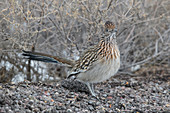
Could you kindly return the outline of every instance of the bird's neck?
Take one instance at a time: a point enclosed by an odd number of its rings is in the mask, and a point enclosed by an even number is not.
[[[115,45],[117,44],[116,39],[111,37],[109,37],[105,39],[102,40],[107,44],[108,42],[108,44]]]
[[[115,32],[111,32],[113,33],[105,34],[102,36],[102,39],[109,43],[110,43],[114,42],[112,43],[116,42],[116,33]]]
[[[98,48],[101,48],[99,49],[98,50],[98,54],[99,52],[102,57],[106,57],[106,59],[111,59],[115,58],[115,59],[119,57],[120,55],[119,54],[119,50],[117,46],[116,41],[115,39],[111,40],[113,41],[101,40],[98,46]]]

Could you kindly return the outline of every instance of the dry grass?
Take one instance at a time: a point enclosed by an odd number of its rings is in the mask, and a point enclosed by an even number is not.
[[[16,72],[25,72],[29,68],[24,65],[24,61],[17,57],[17,55],[13,55],[23,49],[30,50],[34,46],[36,51],[47,53],[54,55],[60,55],[72,59],[77,59],[83,50],[96,43],[100,40],[100,36],[103,32],[102,28],[105,21],[109,20],[114,22],[118,29],[118,42],[121,53],[121,68],[119,72],[122,73],[134,74],[134,71],[149,66],[166,66],[170,67],[170,4],[169,0],[99,0],[95,1],[91,0],[51,0],[29,0],[31,1],[24,0],[20,1],[8,0],[2,0],[0,4],[0,54],[1,52],[0,68],[8,68],[7,63],[9,63],[13,66],[9,70]],[[60,73],[61,74],[67,70],[61,68],[53,64],[47,64],[50,75],[53,76]],[[36,75],[43,74],[43,72],[40,68],[44,67],[39,65],[35,65],[30,67],[35,76],[36,81],[40,79]],[[22,65],[24,66],[17,66]]]

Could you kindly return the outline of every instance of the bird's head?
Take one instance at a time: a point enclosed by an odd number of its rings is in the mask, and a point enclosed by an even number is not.
[[[105,27],[105,34],[107,35],[107,39],[108,38],[111,40],[116,38],[117,29],[116,28],[113,22],[107,21],[106,20]]]

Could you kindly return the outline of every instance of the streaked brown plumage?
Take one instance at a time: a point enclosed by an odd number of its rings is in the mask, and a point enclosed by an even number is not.
[[[106,31],[103,37],[101,37],[101,41],[96,45],[91,48],[90,48],[81,56],[79,60],[75,61],[73,61],[55,56],[56,57],[53,56],[40,53],[34,53],[32,52],[24,51],[24,56],[28,56],[29,59],[41,61],[50,62],[58,62],[65,63],[71,66],[72,66],[72,70],[69,73],[69,74],[68,78],[74,75],[76,78],[77,79],[85,83],[88,87],[92,95],[95,96],[95,94],[93,88],[90,87],[90,83],[96,83],[101,82],[107,79],[108,79],[115,74],[118,70],[120,66],[120,54],[116,41],[116,31],[115,26],[112,22],[108,21],[105,24],[105,29]]]

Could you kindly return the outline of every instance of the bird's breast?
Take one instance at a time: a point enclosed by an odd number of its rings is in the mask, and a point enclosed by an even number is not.
[[[113,47],[105,48],[98,51],[98,57],[96,61],[94,62],[93,63],[89,69],[89,70],[83,73],[81,73],[78,75],[78,79],[79,79],[86,82],[94,83],[101,82],[108,79],[112,76],[115,75],[115,74],[118,70],[120,66],[120,56],[119,51],[117,45],[115,48],[115,46]]]

